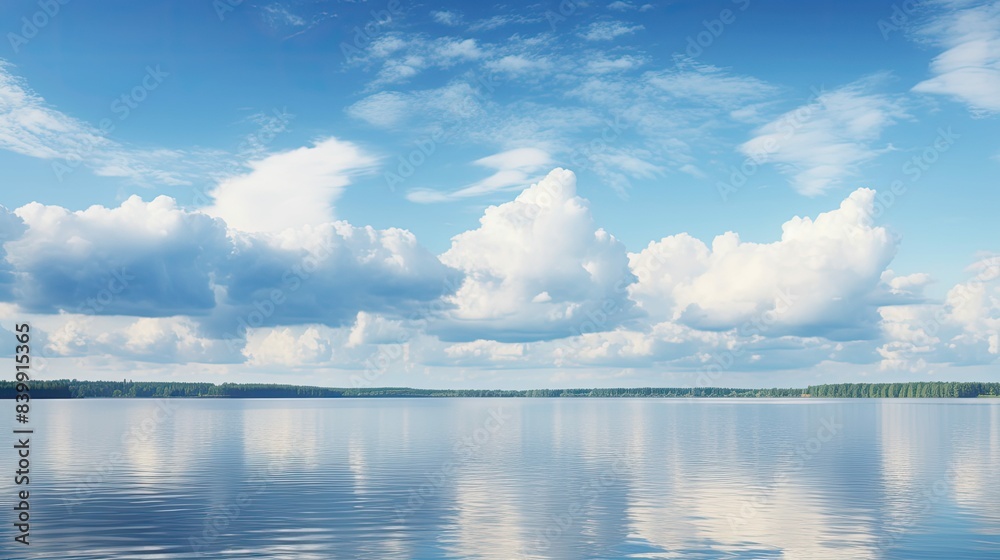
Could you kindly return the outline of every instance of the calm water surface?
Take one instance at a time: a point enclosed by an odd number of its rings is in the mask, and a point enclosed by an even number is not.
[[[733,400],[497,399],[187,400],[41,400],[32,403],[31,547],[14,546],[9,504],[1,530],[3,558],[120,559],[262,558],[313,559],[364,558],[1000,558],[1000,400]],[[0,491],[4,505],[13,503],[15,455],[7,445]]]

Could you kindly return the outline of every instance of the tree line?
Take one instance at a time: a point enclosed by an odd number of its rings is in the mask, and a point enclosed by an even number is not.
[[[971,398],[983,396],[1000,396],[1000,383],[968,382],[909,382],[905,383],[852,383],[817,385],[808,387],[805,392],[814,397],[855,398]]]
[[[631,398],[652,397],[675,398],[687,397],[704,398],[778,398],[801,397],[846,398],[922,398],[1000,396],[1000,383],[966,382],[851,383],[816,385],[804,389],[794,388],[749,389],[708,387],[702,388],[665,388],[659,387],[627,388],[499,390],[460,389],[445,390],[393,387],[330,388],[281,384],[161,382],[109,381],[80,381],[75,380],[30,381],[30,395],[35,398],[166,398],[170,397],[217,398],[352,398],[475,397],[612,397]],[[0,381],[0,398],[13,398],[17,394],[15,381]]]

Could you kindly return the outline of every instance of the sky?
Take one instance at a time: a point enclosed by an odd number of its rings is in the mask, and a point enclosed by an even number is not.
[[[0,336],[24,321],[32,325],[36,377],[462,388],[685,386],[772,387],[838,382],[1000,380],[1000,192],[1000,3],[957,0],[800,2],[765,0],[461,3],[204,0],[193,2],[11,0],[0,7]]]

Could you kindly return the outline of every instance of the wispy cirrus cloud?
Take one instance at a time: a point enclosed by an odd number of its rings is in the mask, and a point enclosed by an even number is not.
[[[937,18],[924,28],[921,34],[930,37],[933,42],[947,49],[934,58],[929,67],[934,76],[915,85],[912,91],[949,96],[966,104],[974,110],[993,114],[1000,113],[1000,2],[995,1],[976,6],[960,8]]]
[[[644,79],[649,85],[662,91],[671,97],[693,102],[713,104],[722,107],[730,107],[741,106],[748,100],[758,99],[775,94],[779,91],[777,87],[755,77],[739,75],[718,67],[683,61],[675,69],[655,71],[645,74]]]
[[[550,155],[545,151],[535,148],[517,148],[482,158],[472,163],[479,166],[494,169],[494,173],[488,177],[450,193],[429,189],[416,189],[409,192],[406,197],[411,201],[420,203],[443,202],[457,199],[481,196],[513,188],[522,188],[527,184],[540,179],[537,174],[552,163]]]
[[[474,38],[450,37],[429,38],[423,35],[404,35],[397,32],[376,38],[362,56],[352,60],[352,64],[378,67],[376,79],[371,82],[369,89],[378,89],[388,85],[406,82],[428,69],[449,69],[461,64],[478,60],[486,56],[483,48]]]
[[[792,185],[799,193],[809,196],[819,195],[839,185],[845,178],[857,173],[859,166],[886,150],[875,145],[886,127],[909,116],[903,104],[896,96],[871,92],[880,77],[859,81],[829,92],[822,93],[809,103],[787,112],[757,129],[753,138],[737,147],[739,151],[761,163],[772,163],[783,173],[791,176]]]
[[[620,21],[599,21],[591,24],[581,33],[582,37],[589,41],[610,41],[622,36],[633,34],[638,31],[645,28],[641,25],[633,25]]]
[[[634,3],[621,0],[617,0],[607,5],[608,10],[619,12],[628,12],[637,10],[641,12],[646,12],[655,8],[652,4],[648,4],[637,5]]]
[[[60,111],[31,89],[26,81],[12,72],[13,66],[0,58],[0,148],[29,157],[53,161],[53,173],[59,179],[83,165],[99,176],[126,178],[138,184],[181,185],[190,183],[194,174],[211,166],[211,160],[217,158],[218,152],[199,152],[154,148],[139,148],[123,144],[110,138],[109,133],[120,119],[104,119],[99,128]]]

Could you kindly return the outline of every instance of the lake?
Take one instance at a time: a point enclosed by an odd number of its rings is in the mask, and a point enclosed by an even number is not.
[[[607,399],[453,399],[208,400],[45,400],[32,402],[30,547],[14,543],[13,517],[15,453],[5,444],[2,483],[4,558],[119,559],[260,558],[315,559],[346,558],[1000,558],[1000,399],[931,400]]]

